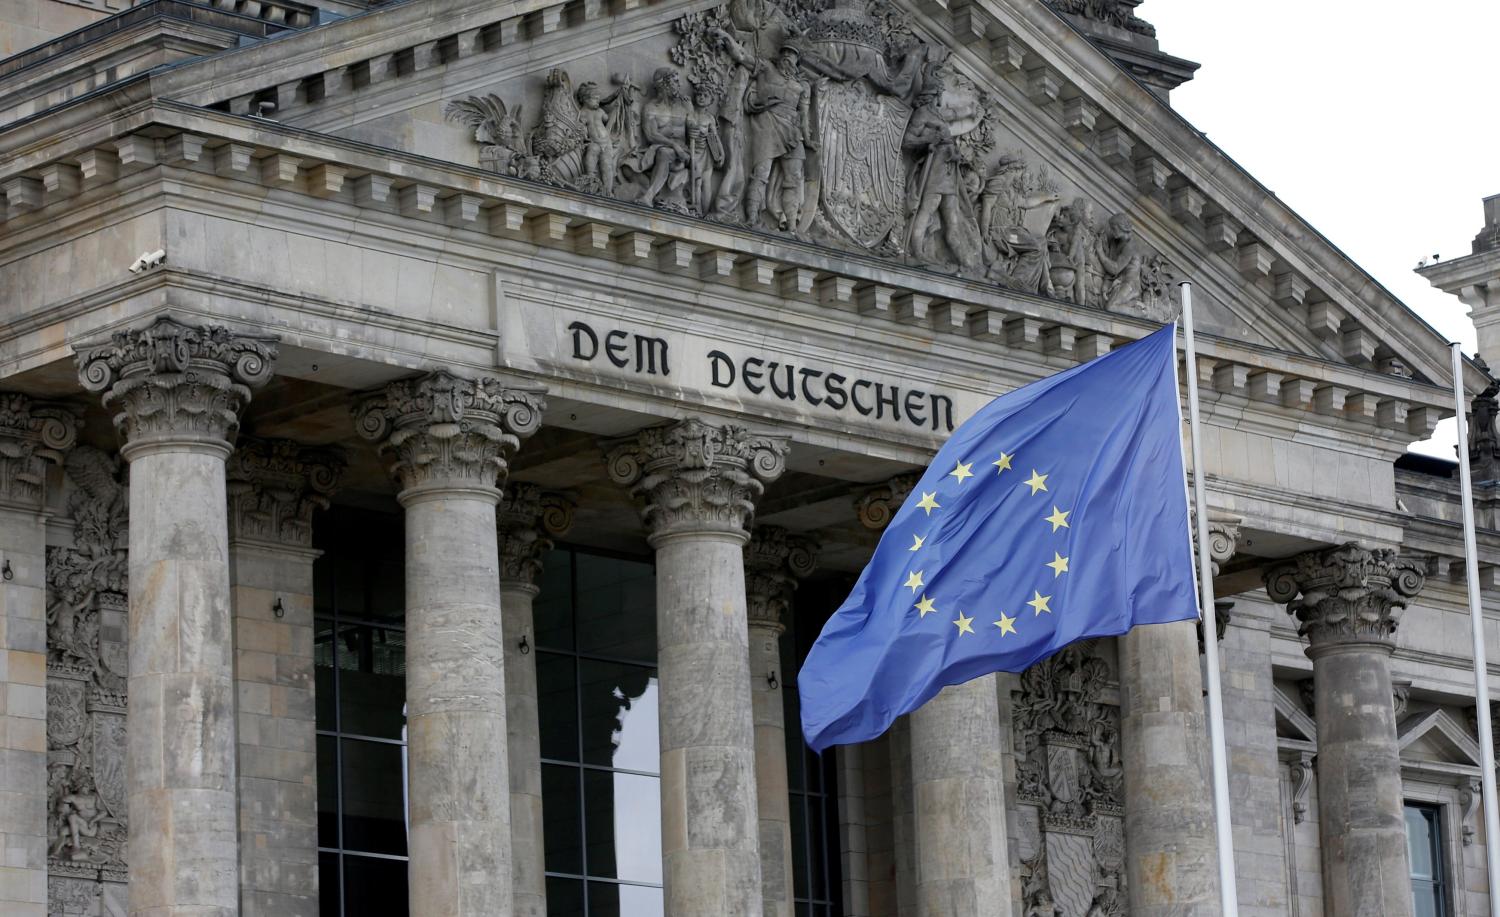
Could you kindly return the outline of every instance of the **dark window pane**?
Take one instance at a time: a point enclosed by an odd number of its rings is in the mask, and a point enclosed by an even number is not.
[[[405,633],[400,630],[362,626],[342,626],[339,630],[339,663],[340,675],[338,697],[341,717],[340,732],[403,740],[405,727]]]
[[[655,574],[650,563],[585,554],[576,554],[578,597],[576,601],[578,651],[624,659],[654,662],[656,657]]]
[[[805,797],[793,793],[790,802],[790,807],[794,879],[793,886],[794,897],[798,899],[807,899],[809,886],[808,867],[808,838]]]
[[[573,632],[572,553],[565,550],[555,550],[545,555],[542,573],[539,579],[539,593],[533,603],[536,646],[573,652]]]
[[[826,869],[826,859],[829,855],[821,799],[811,798],[808,801],[808,851],[810,886],[809,898],[813,901],[826,901],[828,897]]]
[[[589,886],[589,917],[662,917],[664,910],[663,892],[661,888],[591,882]]]
[[[654,671],[643,667],[579,659],[583,705],[583,759],[588,763],[656,773],[659,766],[660,750],[658,732],[657,685]]]
[[[583,881],[549,877],[546,881],[548,917],[584,917]]]
[[[653,883],[662,882],[660,817],[660,787],[658,778],[615,772],[589,770],[584,772],[586,795],[586,829],[588,844],[588,872],[590,876]]]
[[[337,740],[327,736],[318,736],[316,740],[317,756],[318,838],[318,846],[334,848],[339,847],[337,802],[338,784],[338,764],[336,756]]]
[[[578,768],[556,765],[542,765],[545,858],[544,867],[547,872],[578,875],[583,873],[583,843],[581,805]]]
[[[398,855],[406,854],[405,791],[405,746],[346,739],[341,744],[342,753],[344,849]]]
[[[334,659],[335,647],[333,623],[319,618],[315,623],[315,642],[314,646],[315,668],[315,688],[316,728],[331,731],[336,729]]]
[[[350,531],[350,540],[340,546],[344,549],[332,556],[333,572],[334,606],[338,614],[356,617],[364,617],[368,599],[368,577],[365,565],[352,548],[356,545],[368,548],[368,539]]]
[[[406,917],[408,910],[407,866],[405,862],[349,855],[344,858],[345,917]]]
[[[577,761],[579,752],[576,664],[573,657],[547,652],[537,651],[536,656],[540,750],[541,756],[546,759],[569,761]]]
[[[320,852],[318,856],[319,910],[321,917],[340,917],[340,897],[339,858],[338,854]]]
[[[1431,826],[1426,812],[1422,808],[1414,806],[1406,806],[1405,813],[1412,878],[1432,879],[1433,869]]]
[[[404,534],[399,529],[391,534],[391,540],[381,545],[387,550],[381,551],[379,561],[368,565],[368,607],[357,616],[404,625],[405,609],[404,564]]]

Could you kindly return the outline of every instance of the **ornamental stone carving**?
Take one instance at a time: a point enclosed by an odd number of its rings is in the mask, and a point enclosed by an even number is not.
[[[116,332],[107,344],[85,348],[77,356],[80,382],[87,391],[102,393],[104,406],[114,411],[114,423],[128,446],[148,440],[191,438],[224,443],[232,440],[238,429],[239,413],[250,400],[251,390],[265,384],[271,377],[277,354],[274,337],[236,334],[224,326],[193,326],[163,316],[145,328]]]
[[[360,436],[377,443],[390,459],[390,471],[405,490],[428,486],[467,486],[492,488],[505,479],[509,459],[523,439],[539,429],[545,404],[540,390],[510,385],[489,376],[474,381],[441,370],[419,378],[397,381],[357,402],[352,412]]]
[[[63,461],[68,489],[67,511],[73,522],[73,545],[48,547],[46,558],[48,829],[49,915],[98,912],[68,910],[75,902],[123,902],[126,876],[125,735],[128,614],[127,511],[126,464],[117,456],[84,444],[71,450]]]
[[[497,536],[500,559],[500,580],[508,586],[534,588],[546,554],[554,545],[553,538],[564,536],[571,529],[575,504],[562,494],[545,491],[537,485],[525,482],[512,482],[505,487],[501,500],[496,509]]]
[[[698,418],[688,418],[668,425],[648,428],[631,438],[606,444],[606,465],[613,481],[630,487],[641,507],[641,516],[653,540],[671,535],[698,532],[715,532],[747,537],[746,527],[753,515],[754,503],[767,483],[781,476],[790,446],[788,437],[753,433],[739,426],[710,424]]]
[[[719,6],[686,14],[673,22],[676,41],[665,59],[637,61],[634,72],[581,64],[593,78],[579,81],[559,67],[531,80],[532,101],[506,100],[492,93],[450,100],[444,116],[473,130],[480,166],[502,174],[847,250],[873,254],[1026,292],[1167,321],[1177,315],[1176,271],[1138,237],[1127,213],[1104,214],[1018,150],[1000,150],[999,129],[1014,115],[953,63],[949,49],[923,38],[906,13],[888,0],[730,0]],[[1150,28],[1130,14],[1131,0],[1060,3],[1064,11],[1137,30]]]
[[[1059,11],[1098,21],[1132,32],[1154,38],[1156,34],[1155,26],[1137,16],[1134,11],[1143,0],[1047,0],[1048,4]]]
[[[780,633],[784,630],[793,595],[799,581],[811,573],[816,566],[819,545],[813,539],[791,533],[781,527],[762,525],[755,527],[745,549],[745,573],[749,622],[751,626],[761,626]]]
[[[343,453],[336,449],[304,446],[290,440],[245,438],[239,442],[227,465],[228,521],[230,540],[258,541],[299,548],[312,548],[312,515],[315,510],[326,509],[341,480],[347,461]]]
[[[870,529],[877,530],[883,529],[890,521],[903,504],[920,478],[917,473],[896,475],[888,481],[867,490],[856,499],[854,507],[861,524]]]
[[[1385,549],[1370,550],[1350,543],[1335,548],[1307,552],[1269,570],[1265,577],[1267,592],[1273,601],[1287,603],[1287,611],[1298,618],[1299,634],[1307,636],[1312,647],[1343,642],[1389,643],[1408,600],[1419,593],[1426,577],[1421,565],[1414,560],[1400,558],[1395,550]]]
[[[0,501],[38,507],[43,500],[47,463],[62,464],[64,453],[76,443],[78,420],[66,407],[36,401],[20,393],[0,393]]]

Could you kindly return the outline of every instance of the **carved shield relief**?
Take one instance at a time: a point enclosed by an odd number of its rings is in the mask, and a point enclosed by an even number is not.
[[[825,216],[852,241],[866,248],[876,248],[891,232],[902,228],[905,214],[904,193],[905,171],[900,144],[912,109],[892,96],[879,94],[865,79],[846,83],[829,80],[819,86],[817,100],[817,130],[821,145],[822,179],[821,195]]]

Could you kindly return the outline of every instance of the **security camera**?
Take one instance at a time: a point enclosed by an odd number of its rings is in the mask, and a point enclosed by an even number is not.
[[[156,251],[144,253],[131,264],[128,269],[132,274],[138,274],[149,269],[161,266],[165,260],[166,254],[164,250],[156,250]]]

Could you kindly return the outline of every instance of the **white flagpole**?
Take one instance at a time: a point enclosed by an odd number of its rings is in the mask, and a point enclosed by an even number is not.
[[[1478,569],[1465,397],[1462,384],[1462,352],[1459,342],[1452,342],[1451,347],[1463,515],[1463,525],[1469,608],[1471,620],[1479,740],[1481,755],[1481,778],[1485,828],[1485,839],[1490,891],[1489,910],[1492,917],[1500,917],[1500,814],[1497,810],[1494,750],[1491,720],[1486,651]]]
[[[1192,308],[1192,286],[1184,281],[1180,284],[1186,364],[1194,497],[1196,511],[1196,537],[1199,580],[1200,617],[1203,629],[1207,679],[1207,696],[1222,917],[1237,917],[1237,897],[1221,685],[1220,660],[1216,626],[1205,477],[1206,471],[1202,457],[1198,379]]]

